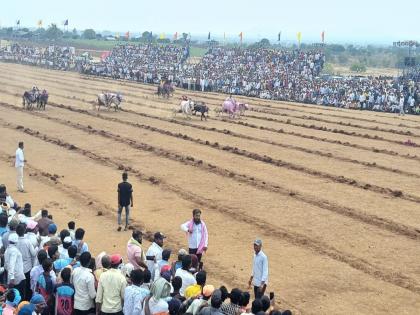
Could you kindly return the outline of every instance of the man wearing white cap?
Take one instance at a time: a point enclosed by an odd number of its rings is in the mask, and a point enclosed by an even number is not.
[[[262,242],[259,238],[254,241],[254,250],[255,252],[253,262],[253,267],[251,276],[248,284],[250,289],[252,283],[254,289],[255,299],[259,298],[263,296],[265,292],[268,280],[268,258],[261,249],[262,247]]]
[[[16,246],[18,242],[18,236],[15,232],[9,235],[8,242],[8,246],[5,252],[5,268],[7,272],[7,283],[10,288],[16,288],[20,292],[21,296],[24,296],[25,290],[25,284],[26,278],[23,269],[23,263],[22,254]]]

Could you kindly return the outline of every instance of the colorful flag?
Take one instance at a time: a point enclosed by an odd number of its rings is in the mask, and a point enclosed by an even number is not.
[[[161,33],[159,38],[162,40],[166,38],[165,35],[165,33]]]
[[[211,33],[209,31],[208,36],[208,40],[212,39],[211,38]]]
[[[278,40],[280,43],[281,37],[281,30],[278,34]]]
[[[42,20],[39,20],[37,23],[38,27],[42,27],[42,22],[43,24]]]
[[[242,44],[243,38],[243,33],[242,31],[239,35],[241,44]]]
[[[100,57],[103,62],[111,53],[110,51],[106,51],[102,52],[102,53]]]
[[[174,40],[177,40],[178,39],[178,35],[177,31],[174,35]]]
[[[126,41],[127,40],[129,40],[130,36],[130,34],[128,30],[125,34]]]
[[[68,26],[68,20],[67,18],[64,22],[64,26]]]
[[[323,44],[325,40],[325,31],[322,31],[321,34],[321,40]]]
[[[301,32],[298,32],[297,34],[297,38],[299,47],[300,47],[301,41]]]

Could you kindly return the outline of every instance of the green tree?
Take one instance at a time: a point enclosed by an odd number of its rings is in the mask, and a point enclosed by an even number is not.
[[[260,47],[265,48],[267,48],[271,46],[270,41],[268,39],[264,38],[259,42]]]
[[[342,65],[346,64],[348,61],[348,57],[344,54],[339,54],[338,57],[338,63]]]
[[[96,32],[92,29],[88,29],[84,30],[82,37],[85,39],[89,39],[89,40],[97,38],[96,37]]]
[[[346,50],[344,46],[343,45],[335,44],[331,44],[326,46],[327,50],[329,50],[329,51],[338,53],[343,52]]]
[[[72,39],[76,39],[80,38],[80,35],[78,33],[76,28],[75,27],[72,31]]]
[[[55,40],[59,39],[63,36],[63,32],[58,28],[56,24],[51,24],[46,31],[44,35],[44,37],[51,40]]]

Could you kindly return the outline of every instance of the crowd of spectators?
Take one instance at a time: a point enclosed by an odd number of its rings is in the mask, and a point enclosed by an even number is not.
[[[229,292],[225,286],[216,286],[207,282],[207,274],[196,255],[190,254],[184,249],[177,251],[175,256],[164,243],[165,237],[160,231],[154,234],[152,243],[147,251],[143,249],[142,239],[143,235],[141,231],[133,229],[126,248],[127,260],[117,253],[111,254],[102,252],[94,257],[84,234],[90,233],[71,221],[64,227],[59,227],[50,213],[45,209],[34,214],[28,202],[21,208],[8,192],[4,185],[0,185],[0,222],[1,252],[4,257],[0,271],[0,288],[1,312],[6,315],[31,315],[35,314],[50,315],[86,315],[90,314],[143,315],[272,315],[291,314],[289,310],[281,311],[275,307],[274,298],[258,294],[254,300],[248,291],[234,288]]]
[[[151,44],[145,45],[118,45],[98,63],[88,64],[83,69],[84,73],[121,79],[134,80],[145,83],[158,83],[163,79],[174,81],[177,77],[181,69],[182,64],[185,62],[189,55],[189,48],[172,45],[165,45],[163,46]]]
[[[321,50],[290,50],[282,49],[211,47],[198,63],[188,62],[189,46],[184,46],[147,44],[143,45],[118,45],[98,62],[76,56],[72,48],[51,46],[47,48],[24,47],[15,44],[8,48],[0,50],[0,60],[45,66],[57,69],[81,71],[88,74],[155,84],[168,80],[178,87],[195,90],[227,93],[276,100],[291,101],[346,108],[352,108],[391,112],[403,112],[420,115],[420,67],[407,75],[396,77],[369,77],[352,76],[344,77],[321,75],[325,62],[325,56]]]
[[[19,63],[23,64],[43,67],[51,69],[70,71],[71,70],[78,71],[81,69],[81,65],[86,62],[86,57],[76,55],[75,47],[64,47],[51,45],[47,47],[39,47],[27,46],[16,44],[14,44],[6,47],[0,48],[0,61],[7,62]]]

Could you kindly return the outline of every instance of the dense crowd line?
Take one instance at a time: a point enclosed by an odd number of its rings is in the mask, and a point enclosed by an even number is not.
[[[74,47],[64,47],[51,45],[47,47],[37,47],[14,44],[13,45],[1,48],[0,49],[0,61],[18,63],[35,66],[45,67],[51,69],[69,71],[79,71],[84,63],[86,63],[87,58],[83,56],[77,56]]]
[[[189,56],[189,51],[188,47],[182,47],[171,45],[160,46],[148,44],[149,45],[121,45],[114,47],[110,54],[106,55],[100,62],[87,64],[83,67],[83,72],[89,74],[104,76],[121,79],[134,80],[145,83],[158,83],[164,79],[174,81],[177,77],[180,71],[181,66]]]
[[[140,230],[132,229],[127,245],[125,260],[119,253],[111,254],[101,252],[98,256],[93,256],[85,236],[86,231],[73,221],[68,222],[67,226],[59,228],[52,215],[45,209],[34,214],[28,202],[22,208],[8,192],[5,185],[0,185],[0,228],[2,261],[0,288],[1,312],[6,315],[30,315],[34,314],[51,315],[85,315],[89,314],[144,315],[271,315],[292,314],[289,310],[281,311],[276,308],[273,297],[269,298],[258,286],[268,279],[268,264],[261,270],[254,271],[257,265],[266,258],[261,249],[262,244],[261,240],[256,240],[253,245],[255,250],[253,272],[249,284],[254,286],[254,294],[236,287],[229,291],[225,286],[216,286],[208,283],[207,274],[203,266],[201,253],[191,254],[191,250],[179,249],[175,254],[164,244],[166,237],[160,232],[154,233],[152,245],[145,251],[142,244],[143,235]],[[207,232],[204,222],[200,220],[201,211],[195,209],[191,220],[181,225],[183,231],[190,231],[192,236],[188,245],[207,248],[207,235],[202,244],[194,244],[197,235],[205,236]],[[124,186],[131,192],[131,185],[124,181],[119,186],[119,205],[124,204]],[[128,198],[126,205],[131,204]]]
[[[43,49],[14,45],[8,49],[0,49],[0,60],[52,67],[56,69],[75,70],[90,74],[147,83],[159,83],[166,80],[181,88],[234,94],[275,100],[292,101],[345,108],[353,108],[379,111],[420,114],[420,68],[415,69],[408,75],[396,77],[337,77],[320,75],[325,63],[325,56],[321,50],[311,50],[307,51],[295,50],[234,48],[222,47],[210,48],[197,64],[188,62],[189,48],[172,45],[118,45],[99,62],[93,62],[89,59],[76,56],[71,48],[53,46]]]

